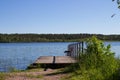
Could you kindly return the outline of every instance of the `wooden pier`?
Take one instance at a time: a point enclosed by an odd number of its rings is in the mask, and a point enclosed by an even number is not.
[[[75,63],[80,60],[79,57],[80,53],[83,53],[83,42],[78,42],[80,43],[76,43],[68,45],[68,49],[66,52],[65,50],[66,56],[40,56],[32,65],[32,66],[36,65],[35,66],[40,64],[41,67],[41,65],[46,68],[47,67],[51,67],[55,68],[64,66]]]

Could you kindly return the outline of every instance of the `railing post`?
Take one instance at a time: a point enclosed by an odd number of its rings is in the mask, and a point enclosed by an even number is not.
[[[84,51],[84,42],[82,40],[82,54]]]
[[[67,56],[70,56],[78,60],[80,59],[80,53],[83,53],[84,51],[84,42],[83,41],[81,42],[68,45],[68,51]]]

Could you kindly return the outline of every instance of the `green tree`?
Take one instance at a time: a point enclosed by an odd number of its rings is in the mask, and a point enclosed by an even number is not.
[[[118,4],[118,8],[120,9],[120,0],[116,0],[117,4]],[[111,0],[114,1],[115,1],[115,0]]]

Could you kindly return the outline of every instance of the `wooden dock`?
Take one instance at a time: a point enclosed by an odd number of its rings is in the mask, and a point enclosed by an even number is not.
[[[40,67],[44,67],[47,68],[48,67],[55,68],[67,66],[70,64],[76,63],[76,62],[80,60],[79,57],[80,53],[83,53],[83,44],[85,43],[81,42],[78,43],[76,43],[68,45],[68,49],[66,52],[65,50],[66,56],[41,56],[32,64],[30,64],[32,65],[27,68],[38,67],[39,63],[40,65]]]
[[[69,56],[41,56],[33,63],[36,64],[67,64],[76,63],[77,61],[73,58]]]

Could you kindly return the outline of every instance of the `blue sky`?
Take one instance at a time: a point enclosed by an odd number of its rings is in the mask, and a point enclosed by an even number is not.
[[[111,0],[0,0],[0,33],[36,33],[40,34],[43,33],[59,33],[57,34],[64,33],[73,33],[71,34],[80,33],[84,33],[107,34],[120,34],[120,11],[117,7],[117,4]],[[111,15],[115,13],[116,15],[112,18],[111,19]]]

